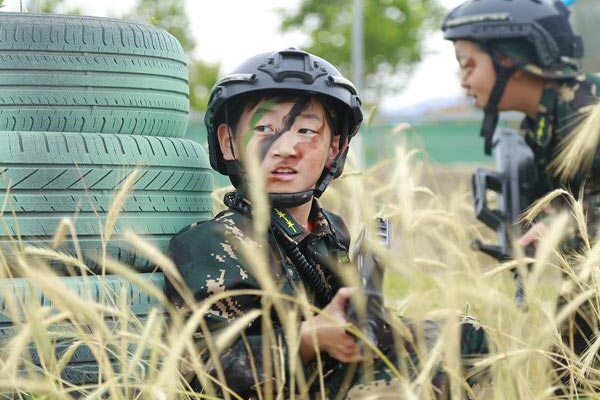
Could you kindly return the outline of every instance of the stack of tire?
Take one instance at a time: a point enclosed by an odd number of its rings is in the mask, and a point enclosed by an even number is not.
[[[0,204],[3,204],[0,228],[0,245],[6,255],[14,250],[16,243],[46,247],[64,218],[73,219],[81,249],[88,265],[98,269],[102,253],[102,237],[107,215],[115,195],[134,168],[142,168],[122,209],[106,251],[109,256],[133,267],[158,286],[163,285],[163,276],[151,272],[154,266],[118,236],[126,230],[131,230],[164,250],[173,234],[194,222],[210,218],[212,179],[206,154],[200,144],[181,138],[186,132],[189,106],[186,57],[178,41],[165,31],[149,25],[104,18],[12,13],[0,13]],[[73,384],[98,380],[94,359],[89,352],[75,352],[62,376]],[[65,282],[76,291],[79,286],[106,284],[121,287],[131,285],[114,276],[108,282],[91,277],[64,277]],[[2,281],[2,297],[8,292],[15,297],[42,302],[44,298],[32,299],[26,285],[18,279]],[[153,301],[132,287],[129,292],[140,319],[154,306]],[[16,324],[4,311],[0,316],[0,337],[9,337]],[[61,251],[74,251],[73,241],[68,237]],[[6,309],[6,299],[1,297],[0,312]],[[61,345],[57,344],[55,352],[60,353]]]

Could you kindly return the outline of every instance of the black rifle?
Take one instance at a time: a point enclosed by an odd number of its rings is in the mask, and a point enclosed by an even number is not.
[[[474,248],[500,261],[507,261],[513,259],[512,240],[520,236],[523,228],[519,222],[520,215],[537,197],[539,185],[537,169],[534,163],[533,152],[525,142],[524,138],[516,131],[504,128],[498,128],[495,132],[492,145],[497,171],[479,169],[473,174],[472,181],[474,200],[475,214],[478,219],[497,233],[497,245],[485,244],[476,239],[472,244]],[[515,296],[518,306],[524,306],[524,290],[522,278],[515,267],[513,271],[517,287]],[[487,195],[489,190],[497,192],[497,209],[489,209],[487,202]],[[526,249],[526,254],[531,254],[532,247]]]
[[[361,280],[363,296],[358,296],[349,302],[347,312],[348,318],[365,333],[366,337],[377,347],[386,346],[390,340],[391,336],[388,331],[384,316],[384,305],[382,289],[383,273],[383,267],[372,250],[373,246],[378,246],[390,248],[391,244],[390,220],[377,217],[376,222],[376,230],[372,236],[367,229],[362,231],[356,241],[357,250],[356,255],[356,261]],[[363,302],[362,307],[358,306],[356,302]]]

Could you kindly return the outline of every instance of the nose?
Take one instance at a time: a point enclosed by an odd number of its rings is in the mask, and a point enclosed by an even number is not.
[[[272,146],[272,152],[274,156],[283,157],[292,157],[297,155],[297,145],[300,139],[292,131],[286,131],[281,136],[276,139]]]

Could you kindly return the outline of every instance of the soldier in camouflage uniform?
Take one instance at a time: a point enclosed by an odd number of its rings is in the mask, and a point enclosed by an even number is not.
[[[217,358],[226,374],[227,386],[244,398],[285,381],[285,392],[301,392],[305,389],[324,391],[327,397],[344,396],[350,387],[356,394],[366,388],[359,385],[377,382],[388,388],[392,375],[382,360],[375,361],[369,368],[372,372],[367,382],[365,370],[358,365],[365,357],[356,338],[347,332],[346,306],[356,289],[342,286],[341,276],[352,267],[348,255],[350,240],[346,226],[340,217],[320,207],[317,200],[329,183],[341,173],[350,140],[357,132],[362,119],[360,101],[352,83],[343,77],[335,67],[319,57],[293,49],[252,57],[216,84],[212,91],[206,116],[210,160],[213,168],[229,177],[237,191],[224,195],[226,209],[210,221],[199,223],[181,232],[171,240],[169,252],[197,302],[213,301],[205,320],[212,335],[217,335],[257,310],[262,311],[261,315],[246,321],[245,329]],[[257,228],[249,187],[249,168],[259,168],[270,207],[270,218],[265,232]],[[465,321],[461,329],[465,359],[488,350],[483,330],[473,323]],[[408,336],[400,347],[410,361],[417,361],[414,340],[422,332],[435,343],[437,325],[430,322],[420,327],[407,323]],[[167,281],[167,295],[178,307],[183,305],[183,297]],[[304,299],[324,312],[315,315],[293,299]],[[387,355],[393,359],[394,341],[387,326]],[[314,378],[320,362],[325,373],[323,386]],[[266,254],[266,264],[259,262],[260,254]],[[210,374],[218,375],[216,367]]]
[[[468,0],[448,13],[442,27],[446,39],[453,41],[461,73],[461,85],[474,100],[476,106],[485,110],[481,133],[485,140],[485,150],[488,155],[491,149],[491,139],[497,123],[499,111],[519,111],[526,114],[520,127],[526,142],[532,149],[537,170],[540,181],[539,198],[555,189],[564,188],[578,198],[581,188],[585,189],[583,200],[587,211],[588,234],[593,237],[597,231],[600,184],[600,152],[596,151],[591,167],[568,174],[558,173],[556,168],[561,162],[561,152],[576,135],[585,134],[575,130],[598,100],[600,77],[581,72],[578,59],[584,56],[583,39],[574,33],[568,19],[570,12],[560,0]],[[589,346],[599,329],[596,307],[590,303],[581,308],[561,329],[564,342],[580,356]],[[545,232],[552,215],[565,206],[563,199],[558,199],[518,241],[522,246],[535,245],[541,234]],[[562,247],[566,252],[581,250],[582,242],[574,228],[566,235]],[[567,301],[561,298],[559,307]]]

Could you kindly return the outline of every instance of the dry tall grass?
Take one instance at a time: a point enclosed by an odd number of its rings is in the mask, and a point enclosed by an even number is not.
[[[559,382],[553,377],[552,355],[561,354],[573,376],[580,381],[565,388],[570,399],[575,391],[591,396],[599,372],[593,358],[600,346],[598,339],[581,361],[560,344],[558,328],[585,300],[600,298],[598,263],[600,248],[590,240],[584,254],[566,257],[555,251],[568,218],[557,218],[540,247],[533,267],[528,271],[522,259],[503,266],[469,249],[471,239],[491,240],[492,234],[473,219],[469,177],[462,169],[455,177],[443,167],[434,167],[415,158],[415,152],[398,147],[395,159],[385,161],[362,173],[347,167],[346,174],[335,182],[322,199],[322,205],[343,216],[354,236],[376,215],[390,218],[394,228],[391,250],[376,249],[388,267],[385,284],[387,304],[398,313],[415,319],[433,318],[448,321],[443,327],[439,342],[427,356],[421,375],[411,379],[403,367],[395,370],[398,379],[397,398],[408,399],[432,398],[428,382],[433,369],[442,362],[450,379],[453,398],[496,399],[553,399]],[[194,302],[171,261],[131,232],[127,235],[131,245],[151,259],[183,292],[187,314],[173,308],[160,290],[124,265],[104,257],[103,270],[135,283],[143,293],[155,300],[158,306],[141,322],[131,310],[131,299],[125,290],[102,293],[96,302],[92,293],[76,293],[48,267],[48,260],[56,260],[88,273],[81,257],[60,253],[51,249],[27,248],[9,260],[0,254],[0,272],[6,313],[14,323],[13,335],[3,340],[0,361],[0,390],[8,397],[29,394],[37,398],[94,398],[130,399],[216,398],[219,387],[225,398],[240,398],[222,384],[227,373],[219,365],[217,356],[254,319],[274,311],[280,316],[290,349],[298,344],[298,321],[319,312],[302,295],[292,298],[276,293],[265,267],[266,256],[249,247],[251,265],[266,290],[222,293],[199,304]],[[473,389],[465,385],[459,363],[456,318],[465,312],[475,317],[487,328],[492,353],[477,364],[480,369],[489,369],[487,382]],[[290,354],[290,365],[282,365],[280,337],[265,335],[263,359],[274,361],[265,365],[272,378],[263,381],[260,399],[282,398],[284,382],[290,386],[296,398],[307,398],[307,383],[311,378],[323,386],[324,376],[304,377],[296,354]],[[222,298],[250,293],[263,296],[263,309],[250,313],[214,336],[208,332],[203,318],[211,304]],[[61,373],[76,348],[86,345],[98,363],[99,382],[77,388],[61,378]],[[525,274],[527,311],[516,307],[511,269],[516,266]],[[8,279],[16,267],[31,296],[15,297]],[[108,241],[127,189],[126,183],[105,223],[105,236]],[[194,394],[184,377],[196,374],[206,391]],[[68,349],[57,356],[53,344],[68,339]],[[34,366],[29,348],[38,349],[41,367]],[[561,294],[571,301],[557,313],[556,305]],[[581,220],[581,205],[573,199],[573,215]],[[57,236],[57,242],[65,238],[72,224],[65,222],[65,227]],[[47,299],[42,303],[30,300],[39,292]],[[204,353],[200,356],[197,343],[203,343]],[[597,315],[600,306],[593,302],[593,310]],[[566,274],[570,279],[564,282],[560,274]],[[258,221],[256,231],[263,231]]]

